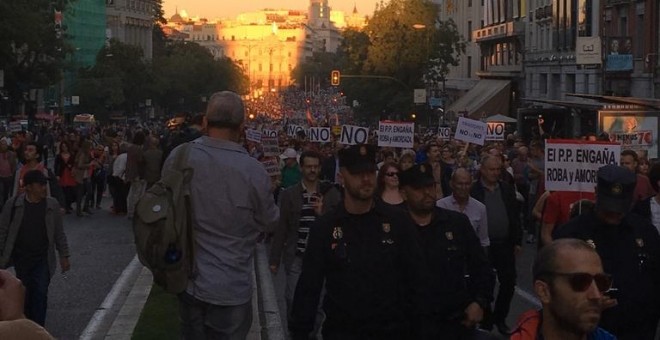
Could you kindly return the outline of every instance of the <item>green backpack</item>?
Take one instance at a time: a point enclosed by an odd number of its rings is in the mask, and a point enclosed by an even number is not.
[[[140,262],[152,272],[155,283],[162,287],[168,292],[177,294],[183,292],[186,288],[189,280],[195,276],[191,197],[190,196],[190,183],[194,171],[187,164],[191,143],[184,143],[177,152],[172,167],[163,171],[161,179],[145,192],[137,204],[133,221],[136,249]]]

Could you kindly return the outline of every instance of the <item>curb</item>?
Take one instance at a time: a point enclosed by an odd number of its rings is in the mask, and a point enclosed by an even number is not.
[[[279,308],[271,273],[269,267],[266,246],[262,243],[258,243],[256,247],[255,256],[257,287],[259,299],[259,311],[262,329],[262,339],[271,339],[275,340],[286,339],[285,334],[281,320]]]
[[[151,290],[153,279],[152,275],[146,267],[142,267],[141,271],[124,303],[104,339],[118,340],[123,339],[131,339],[134,330]]]

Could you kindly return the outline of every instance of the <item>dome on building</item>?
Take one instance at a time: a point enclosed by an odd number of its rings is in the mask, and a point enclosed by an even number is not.
[[[173,23],[184,23],[185,21],[182,17],[182,16],[177,13],[175,13],[168,21],[168,22]]]

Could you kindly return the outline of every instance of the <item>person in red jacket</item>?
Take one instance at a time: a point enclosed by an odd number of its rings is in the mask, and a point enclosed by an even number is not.
[[[606,296],[612,285],[611,276],[603,272],[603,266],[599,255],[589,243],[576,239],[562,239],[553,242],[543,248],[538,254],[533,267],[534,290],[542,304],[542,309],[529,311],[521,315],[517,329],[511,335],[511,340],[559,339],[566,340],[605,340],[616,339],[613,335],[598,327],[602,310],[616,304],[616,300]]]

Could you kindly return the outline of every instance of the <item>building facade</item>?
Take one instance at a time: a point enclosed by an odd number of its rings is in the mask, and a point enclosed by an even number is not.
[[[141,47],[143,51],[145,58],[152,59],[153,53],[152,34],[153,30],[155,2],[152,0],[106,0],[107,19],[106,34],[107,39],[115,38],[124,43]]]
[[[459,3],[466,8],[472,8],[478,5],[481,13],[480,18],[473,13],[474,9],[465,12],[470,12],[471,26],[475,20],[479,20],[479,25],[473,30],[470,43],[476,44],[479,51],[476,75],[480,80],[466,93],[449,105],[449,111],[478,119],[497,114],[512,115],[519,103],[521,93],[524,88],[523,58],[525,42],[525,23],[527,19],[527,0],[471,0],[461,1],[445,0],[445,11],[454,10]],[[468,67],[475,67],[472,59]]]
[[[327,0],[310,0],[310,5],[307,11],[293,10],[275,10],[269,9],[239,14],[235,19],[210,21],[202,18],[187,18],[178,13],[171,17],[164,30],[170,38],[192,41],[208,49],[217,58],[228,57],[240,65],[250,80],[250,91],[253,96],[259,96],[265,91],[276,91],[292,85],[291,72],[298,64],[310,58],[317,52],[336,52],[341,42],[340,30],[349,27],[364,27],[367,19],[360,16],[356,7],[350,16],[331,10]]]

